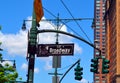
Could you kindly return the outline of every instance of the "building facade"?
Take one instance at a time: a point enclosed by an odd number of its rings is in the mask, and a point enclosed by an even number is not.
[[[106,0],[106,6],[105,4],[106,10],[105,16],[106,32],[106,39],[107,37],[106,41],[107,39],[106,45],[106,49],[107,57],[110,61],[109,75],[108,73],[107,78],[107,83],[120,83],[120,0]]]
[[[105,12],[105,1],[107,0],[95,0],[94,3],[94,21],[95,25],[94,23],[95,26],[93,27],[94,29],[94,45],[101,50],[101,53],[102,57],[106,57],[106,51],[105,53],[106,49],[105,46],[106,48],[106,35],[105,26],[105,22],[103,18],[104,18]],[[99,63],[98,71],[99,73],[98,74],[94,74],[94,82],[92,83],[107,83],[106,79],[107,79],[105,75],[100,72],[102,72],[101,68],[102,70],[102,61],[100,58]],[[94,57],[98,57],[99,55],[99,54],[98,50],[94,50]]]

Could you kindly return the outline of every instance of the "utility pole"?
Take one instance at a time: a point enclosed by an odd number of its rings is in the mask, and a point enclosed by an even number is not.
[[[58,56],[53,56],[53,68],[55,68],[55,70],[53,78],[53,83],[58,83],[59,82],[58,71],[57,73],[57,68],[60,68],[61,66],[61,56],[57,55]],[[59,30],[59,13],[58,16],[56,20],[57,22],[57,31]],[[58,39],[59,33],[57,32],[56,35],[56,44],[58,45],[59,44],[59,40]]]
[[[58,58],[59,59],[61,60],[61,56],[57,55],[59,56],[52,56],[56,59],[53,59],[57,61],[56,62],[55,64],[57,65],[55,68],[55,83],[58,83],[59,82],[59,78],[57,74],[58,74],[57,71],[58,66],[59,68],[59,64],[61,67],[61,63],[58,62]],[[58,13],[57,22],[57,32],[59,29],[59,15]],[[59,33],[56,33],[56,44],[60,44],[59,43],[58,39]],[[60,60],[60,62],[61,62],[61,61]]]
[[[35,57],[36,52],[37,48],[37,32],[38,30],[37,25],[39,28],[39,22],[44,14],[43,11],[42,7],[42,3],[41,0],[34,0],[34,4],[32,5],[34,5],[33,9],[32,20],[32,27],[30,29],[30,33],[28,37],[28,52],[29,56],[27,56],[28,60],[28,73],[27,78],[28,76],[27,81],[27,83],[33,83],[34,79],[33,81],[34,77],[34,71]]]
[[[27,83],[33,83],[34,74],[34,70],[35,58],[36,51],[37,37],[37,32],[38,30],[36,24],[36,18],[34,10],[33,9],[32,22],[32,27],[31,27],[28,41],[28,51],[29,55],[28,60],[28,73],[27,78],[28,76],[27,81]]]

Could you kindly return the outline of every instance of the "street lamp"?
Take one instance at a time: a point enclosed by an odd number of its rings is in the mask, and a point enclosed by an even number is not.
[[[23,20],[22,30],[25,31],[26,29],[26,21],[37,21],[35,20]]]
[[[3,60],[2,55],[2,53],[0,53],[0,69],[2,66],[2,62],[8,61],[12,61],[13,63],[13,68],[16,69],[16,65],[15,60]],[[4,50],[0,48],[0,51],[2,51]]]
[[[22,27],[23,32],[25,29],[26,31],[26,24],[24,19]]]
[[[1,60],[0,59],[1,63],[6,61],[10,61],[13,62],[13,68],[16,69],[16,65],[15,60]]]

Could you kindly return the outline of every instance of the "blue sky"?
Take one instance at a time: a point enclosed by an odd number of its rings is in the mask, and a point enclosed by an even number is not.
[[[1,9],[0,18],[0,25],[2,26],[2,30],[0,33],[0,41],[2,41],[2,48],[4,49],[3,54],[3,58],[7,60],[16,60],[17,70],[19,74],[19,77],[22,77],[25,82],[27,80],[26,76],[27,72],[27,66],[28,62],[26,60],[27,37],[27,30],[22,32],[21,28],[23,23],[23,20],[28,20],[32,18],[33,6],[33,0],[12,0],[4,1],[6,0],[1,0],[0,3],[0,11]],[[67,82],[76,83],[89,83],[87,82],[92,83],[93,79],[93,73],[90,72],[90,66],[91,62],[90,61],[92,57],[93,59],[93,48],[81,41],[71,37],[64,35],[60,35],[59,38],[59,43],[75,43],[74,54],[73,56],[62,56],[61,66],[58,70],[59,73],[63,73],[64,74],[71,65],[75,63],[78,59],[81,59],[80,64],[83,68],[83,77],[82,81],[78,81],[74,80],[74,68],[71,70],[63,80],[62,83],[69,83]],[[94,0],[64,0],[64,2],[74,17],[75,18],[93,18],[94,14],[93,8],[94,6]],[[54,68],[52,68],[52,57],[42,58],[37,57],[36,56],[35,65],[34,83],[52,83],[52,76],[47,74],[49,73],[54,72]],[[60,0],[42,0],[42,3],[43,7],[50,11],[53,15],[57,16],[59,13],[59,18],[72,18],[72,17],[62,4]],[[62,30],[70,33],[76,35],[76,33],[77,33],[86,40],[90,42],[85,35],[74,21],[71,21],[67,23],[66,22],[67,26],[64,25],[61,29]],[[91,28],[92,20],[79,20],[81,21],[77,21],[81,27],[87,35],[93,44],[93,29]],[[39,43],[43,44],[44,43],[48,43],[46,44],[52,43],[54,44],[56,39],[55,38],[55,34],[47,33],[43,34],[39,34]],[[48,22],[40,22],[40,26],[39,29],[55,29],[55,25],[52,21],[52,25]],[[51,14],[44,10],[44,17],[41,19],[57,19],[51,15]],[[28,31],[29,30],[31,26],[31,22],[26,22],[27,26]]]

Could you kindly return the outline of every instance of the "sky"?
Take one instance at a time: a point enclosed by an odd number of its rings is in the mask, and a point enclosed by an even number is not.
[[[30,20],[32,19],[33,5],[33,1],[35,0],[12,0],[4,1],[6,0],[1,0],[0,3],[0,11],[1,9],[0,18],[0,27],[1,25],[2,29],[0,32],[0,41],[2,41],[2,45],[1,48],[3,48],[3,52],[2,52],[4,61],[5,60],[15,60],[16,62],[16,69],[23,81],[26,81],[27,79],[26,75],[28,70],[28,61],[26,60],[27,48],[27,33],[29,29],[30,31],[31,25],[31,21],[26,21],[26,24],[27,30],[23,31],[21,28],[23,23],[23,20]],[[91,28],[92,20],[86,20],[83,18],[93,18],[94,14],[94,0],[65,0],[63,1],[64,3],[68,9],[67,10],[63,4],[62,4],[61,0],[42,0],[42,6],[44,7],[43,12],[44,10],[44,15],[41,19],[55,19],[59,16],[60,19],[77,19],[79,18],[83,20],[73,21],[75,20],[68,21],[62,20],[67,24],[65,25],[60,22],[60,25],[63,25],[60,30],[69,33],[73,34],[85,39],[87,41],[91,43],[93,43],[93,39],[94,35],[93,34],[93,29]],[[65,35],[59,34],[59,43],[74,43],[74,55],[70,56],[63,56],[62,54],[61,64],[61,68],[58,68],[58,73],[60,73],[64,74],[70,67],[73,64],[79,59],[80,59],[80,66],[83,67],[83,79],[80,81],[75,80],[74,69],[75,67],[71,69],[69,73],[64,78],[61,83],[67,83],[71,82],[72,83],[92,83],[93,81],[93,74],[90,70],[91,59],[93,58],[93,53],[94,51],[92,47],[85,43],[79,40],[69,36]],[[53,75],[49,75],[48,73],[52,73],[54,72],[54,68],[52,68],[53,61],[51,56],[48,57],[36,57],[35,60],[34,79],[34,83],[52,83],[52,79]],[[39,33],[38,36],[39,44],[55,44],[56,40],[56,34],[54,33]],[[46,29],[56,29],[56,22],[50,21],[52,22],[44,21],[40,21],[40,25],[39,30]],[[11,64],[13,63],[9,61],[10,65]],[[60,78],[63,76],[59,76]]]

